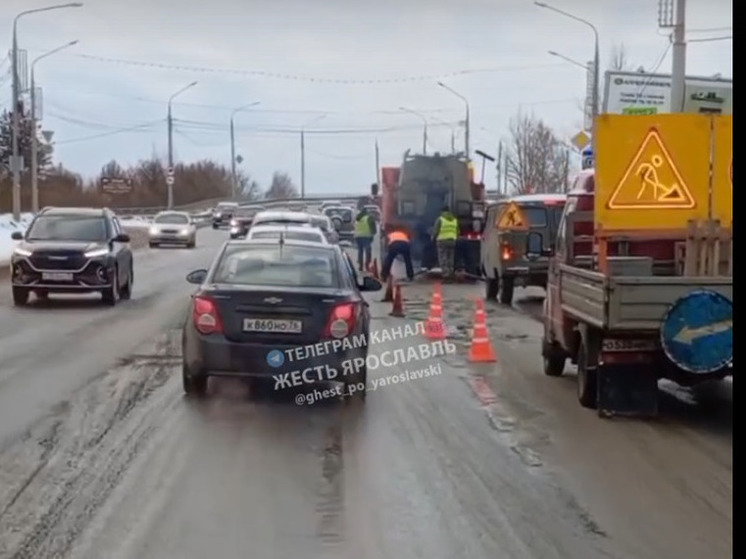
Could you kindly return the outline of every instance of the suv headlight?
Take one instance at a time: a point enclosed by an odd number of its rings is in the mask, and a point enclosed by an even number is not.
[[[181,230],[181,234],[184,235],[188,235],[190,232],[188,228],[184,228]]]
[[[109,254],[109,250],[106,248],[97,248],[99,249],[94,249],[86,252],[84,255],[87,258],[91,258],[103,256]]]
[[[18,247],[14,249],[14,254],[25,257],[27,257],[32,255],[32,251]]]
[[[237,227],[238,225],[238,224],[237,220],[233,219],[230,222],[230,226],[233,227]]]
[[[157,235],[158,233],[158,228],[153,226],[154,227],[150,227],[149,233],[152,235]]]

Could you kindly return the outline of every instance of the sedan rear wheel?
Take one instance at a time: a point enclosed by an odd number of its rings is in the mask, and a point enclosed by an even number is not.
[[[188,367],[186,363],[182,363],[182,378],[183,390],[187,396],[201,397],[206,395],[207,392],[208,376],[203,373],[195,373]]]

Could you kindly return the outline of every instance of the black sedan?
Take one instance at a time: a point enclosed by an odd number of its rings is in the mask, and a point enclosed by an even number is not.
[[[367,379],[366,361],[370,314],[362,292],[381,290],[381,283],[370,277],[357,278],[350,273],[348,261],[339,246],[281,239],[226,241],[209,270],[201,269],[188,274],[187,280],[200,286],[193,297],[183,330],[183,386],[186,394],[201,395],[206,393],[208,376],[224,376],[274,380],[276,389],[327,381],[343,381],[346,395],[354,393],[364,398]]]

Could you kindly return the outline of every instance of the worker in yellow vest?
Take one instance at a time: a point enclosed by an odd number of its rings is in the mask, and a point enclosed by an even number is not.
[[[354,233],[358,251],[358,265],[359,271],[363,272],[369,268],[372,258],[372,243],[376,233],[376,225],[375,220],[367,211],[363,206],[358,214],[355,221],[355,229]]]
[[[441,214],[434,226],[432,235],[437,247],[438,261],[442,271],[444,279],[452,279],[455,274],[455,254],[456,244],[459,233],[459,226],[458,219],[453,215],[448,206],[444,206]]]
[[[381,273],[381,279],[386,282],[390,274],[394,262],[397,256],[401,256],[404,261],[408,280],[413,280],[414,274],[410,246],[410,238],[404,227],[396,225],[390,227],[386,235],[387,241],[387,250]]]

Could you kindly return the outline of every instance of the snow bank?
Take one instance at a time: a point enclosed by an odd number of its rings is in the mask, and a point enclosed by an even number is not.
[[[127,216],[125,217],[119,217],[119,220],[122,226],[128,228],[149,228],[153,219],[146,216]]]
[[[0,262],[8,262],[17,242],[11,239],[11,234],[16,231],[24,233],[34,215],[30,213],[25,213],[20,215],[20,220],[17,222],[13,220],[12,214],[0,214]]]

